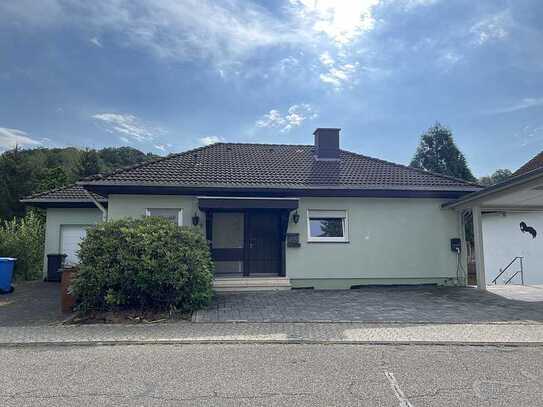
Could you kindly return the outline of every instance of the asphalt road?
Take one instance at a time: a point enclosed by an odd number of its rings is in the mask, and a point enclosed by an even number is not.
[[[133,346],[15,348],[0,348],[0,405],[7,406],[327,406],[538,406],[543,404],[543,347],[523,348],[426,346],[298,345],[143,345]]]

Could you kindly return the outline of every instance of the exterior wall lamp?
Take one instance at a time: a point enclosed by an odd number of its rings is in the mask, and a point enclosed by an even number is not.
[[[197,213],[196,212],[192,218],[192,223],[195,227],[196,226],[199,224],[199,217]]]
[[[300,220],[300,216],[297,211],[292,215],[292,219],[294,223],[294,224],[298,224],[299,220]]]

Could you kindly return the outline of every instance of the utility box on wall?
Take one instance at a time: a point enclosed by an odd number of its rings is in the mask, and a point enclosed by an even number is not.
[[[287,233],[287,247],[291,247],[294,248],[299,247],[301,246],[299,237],[299,233]]]

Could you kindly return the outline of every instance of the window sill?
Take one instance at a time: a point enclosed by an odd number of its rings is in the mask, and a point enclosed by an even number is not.
[[[324,243],[329,243],[338,244],[336,243],[343,244],[347,244],[351,242],[348,240],[307,240],[307,243],[317,243],[321,244]]]

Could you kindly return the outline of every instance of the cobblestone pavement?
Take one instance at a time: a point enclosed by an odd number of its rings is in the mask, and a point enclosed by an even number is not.
[[[60,322],[68,316],[63,315],[60,310],[60,284],[52,282],[32,281],[30,282],[21,282],[13,284],[16,289],[10,294],[0,296],[0,327],[23,326],[29,326],[55,324]]]
[[[33,345],[160,344],[231,343],[371,343],[419,343],[492,344],[522,344],[543,345],[543,324],[498,324],[379,324],[357,323],[201,323],[178,322],[170,323],[130,325],[35,326],[0,329],[0,346]]]
[[[198,311],[193,316],[193,322],[226,322],[230,321],[281,322],[353,321],[370,322],[416,322],[459,323],[529,321],[535,323],[543,323],[543,288],[519,286],[482,292],[474,288],[400,287],[369,287],[353,290],[299,290],[246,293],[223,293],[216,295],[212,305],[205,310]]]

